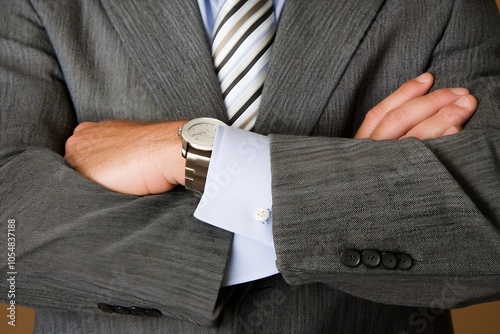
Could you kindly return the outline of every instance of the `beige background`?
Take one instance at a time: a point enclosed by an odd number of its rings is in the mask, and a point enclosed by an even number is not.
[[[496,302],[488,303],[473,306],[461,309],[457,309],[452,311],[453,322],[455,331],[455,334],[500,334],[500,301]],[[16,307],[16,327],[12,327],[7,324],[7,305],[0,304],[0,333],[9,334],[33,334],[35,310],[21,307]],[[496,0],[499,7],[500,9],[500,0]]]

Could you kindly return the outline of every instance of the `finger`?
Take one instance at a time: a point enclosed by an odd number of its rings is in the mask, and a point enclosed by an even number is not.
[[[434,76],[430,73],[425,73],[406,82],[399,88],[368,112],[360,128],[354,138],[368,138],[376,128],[388,112],[415,98],[426,94],[434,82]]]
[[[462,131],[463,129],[463,127],[461,126],[454,126],[444,132],[442,136],[446,136],[456,134]]]
[[[379,140],[384,139],[397,139],[406,134],[420,123],[434,115],[446,106],[453,103],[463,96],[468,94],[468,90],[464,88],[452,88],[450,89],[441,89],[414,99],[406,103],[401,106],[390,111],[384,118],[370,136],[370,138]]]
[[[436,113],[436,114],[420,123],[409,131],[404,137],[415,137],[421,140],[441,137],[442,136],[458,133],[462,129],[462,125],[469,120],[475,111],[477,106],[477,101],[474,96],[469,94],[460,98],[454,103],[444,107]]]
[[[74,134],[79,132],[89,127],[90,126],[92,126],[93,122],[81,122],[83,123],[79,123],[75,128],[73,132]]]
[[[462,126],[453,126],[447,130],[440,136],[438,137],[442,137],[459,133],[460,132],[464,129],[463,128]],[[416,135],[408,134],[407,134],[399,139],[402,139],[410,137],[414,137],[418,138]],[[427,137],[427,139],[430,139],[430,137]]]

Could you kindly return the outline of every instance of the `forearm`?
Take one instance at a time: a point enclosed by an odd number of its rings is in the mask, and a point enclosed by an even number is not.
[[[182,188],[163,195],[139,197],[114,193],[79,174],[68,166],[61,155],[49,147],[63,145],[51,140],[61,123],[53,123],[44,131],[49,135],[29,137],[27,133],[39,135],[30,126],[30,120],[40,120],[51,108],[34,111],[17,128],[14,122],[2,121],[2,126],[11,127],[9,138],[2,141],[0,176],[1,220],[15,219],[17,223],[17,265],[19,269],[18,285],[21,292],[17,299],[19,303],[32,306],[50,306],[62,308],[97,310],[97,303],[159,309],[162,313],[207,324],[215,319],[220,309],[215,308],[231,238],[230,234],[199,223],[192,216],[197,200]],[[38,145],[47,142],[52,143],[44,147]],[[61,105],[50,105],[60,110]],[[144,275],[148,280],[138,279]]]
[[[230,234],[199,223],[192,216],[196,201],[189,193],[174,191],[171,195],[140,197],[114,194],[67,168],[60,157],[54,157],[52,153],[33,151],[24,153],[2,168],[0,175],[2,186],[1,220],[16,219],[18,229],[17,248],[18,285],[21,291],[17,299],[19,303],[34,306],[51,306],[61,308],[97,310],[97,303],[159,309],[162,313],[182,318],[189,317],[205,323],[216,316],[212,312],[218,293],[230,240]],[[20,170],[19,164],[29,168]],[[185,247],[192,242],[195,247]]]
[[[500,257],[500,203],[498,170],[500,134],[500,84],[498,15],[495,6],[457,0],[441,37],[428,61],[428,69],[436,78],[435,88],[463,86],[468,88],[478,98],[478,109],[461,134],[422,142],[412,139],[379,142],[332,138],[300,138],[285,136],[271,136],[271,147],[274,237],[279,268],[288,282],[297,284],[315,281],[329,282],[338,288],[361,297],[388,303],[436,307],[432,302],[441,301],[440,307],[452,307],[499,297]],[[370,269],[362,263],[353,268],[343,265],[340,256],[347,249],[365,250],[373,249],[379,252],[405,253],[412,257],[413,265],[408,271],[386,269],[382,264]],[[457,294],[443,300],[442,294],[455,284]]]
[[[27,2],[5,2],[0,17],[0,165],[0,221],[15,219],[17,224],[16,264],[19,269],[17,302],[32,306],[49,306],[74,309],[97,310],[97,303],[159,309],[162,313],[207,324],[216,318],[220,309],[216,304],[231,238],[231,234],[200,224],[192,216],[197,200],[181,189],[165,195],[139,197],[115,193],[84,177],[67,165],[63,158],[65,143],[77,125],[76,115],[83,115],[69,91],[67,82],[48,37],[36,14]],[[106,109],[108,104],[95,100],[96,105]],[[5,253],[1,253],[1,262],[6,265]]]
[[[298,140],[294,137],[271,136],[271,153],[273,181],[273,229],[279,269],[290,283],[298,284],[315,281],[329,282],[356,295],[389,303],[416,305],[428,305],[440,290],[445,281],[461,280],[475,283],[477,289],[484,285],[489,286],[491,295],[497,293],[500,268],[500,255],[498,226],[500,225],[498,189],[500,185],[495,170],[495,154],[490,145],[500,137],[492,130],[458,135],[422,143],[413,139],[391,142],[357,141],[340,139],[310,138]],[[362,264],[354,268],[348,267],[341,262],[340,254],[349,249],[410,254],[414,263],[410,270],[389,270],[380,265],[376,268],[368,268]],[[372,276],[384,277],[388,286],[402,280],[408,289],[414,288],[430,278],[438,285],[429,287],[436,293],[416,295],[399,294],[385,295],[383,289],[360,288]],[[458,303],[474,298],[477,291],[471,287],[465,294],[450,302]],[[473,166],[463,155],[463,150],[471,150],[479,161]],[[472,179],[466,180],[456,176],[470,174]],[[488,215],[480,210],[486,203],[489,210]]]

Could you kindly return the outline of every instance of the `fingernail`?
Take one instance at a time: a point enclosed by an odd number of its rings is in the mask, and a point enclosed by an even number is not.
[[[421,83],[424,83],[429,82],[430,78],[430,75],[427,73],[423,73],[425,74],[422,74],[416,78],[416,82],[417,81]]]
[[[466,107],[470,107],[471,103],[469,99],[465,96],[463,96],[455,102],[455,104],[461,107],[468,108]]]
[[[450,90],[453,94],[461,96],[468,94],[470,92],[467,89],[463,88],[451,88]]]

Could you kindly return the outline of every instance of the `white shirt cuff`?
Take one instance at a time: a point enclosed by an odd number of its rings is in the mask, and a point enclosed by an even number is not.
[[[206,182],[204,193],[194,214],[196,218],[213,225],[257,241],[274,248],[272,233],[272,219],[271,210],[272,206],[270,158],[268,137],[231,127],[218,127]]]
[[[278,273],[275,263],[276,257],[272,234],[272,219],[270,210],[272,206],[271,187],[271,177],[269,147],[268,137],[231,127],[218,127],[208,172],[204,193],[194,214],[197,219],[235,233],[222,285],[228,286],[258,279]]]

